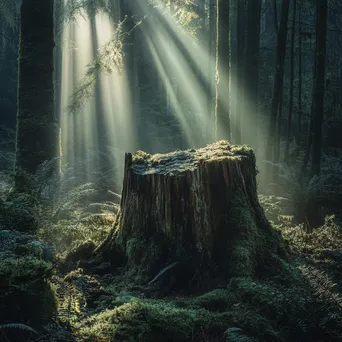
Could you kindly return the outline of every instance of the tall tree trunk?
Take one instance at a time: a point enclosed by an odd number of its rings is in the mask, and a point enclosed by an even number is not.
[[[243,142],[254,147],[252,148],[256,151],[257,139],[257,134],[258,98],[259,58],[260,34],[261,0],[248,0],[247,5],[247,33],[246,38],[245,61],[245,76],[244,80],[245,84],[245,99],[244,101],[247,106],[244,114],[249,116],[249,124],[255,133],[254,135],[250,134],[246,134]]]
[[[324,103],[325,81],[325,63],[326,47],[327,27],[328,7],[327,0],[317,0],[316,7],[316,43],[315,66],[314,85],[313,100],[314,104],[313,106],[314,112],[312,113],[313,123],[312,157],[311,172],[311,176],[318,175],[320,171],[322,143],[322,130],[324,114]]]
[[[218,12],[218,26],[219,30],[218,35],[218,81],[217,102],[216,125],[215,123],[216,138],[217,140],[225,139],[230,140],[231,136],[230,117],[230,43],[230,0],[217,0]]]
[[[207,106],[210,117],[206,132],[208,142],[214,142],[214,121],[216,96],[215,95],[215,73],[214,62],[216,54],[216,13],[217,15],[216,7],[216,0],[208,0],[209,13],[208,20],[208,54],[210,59],[208,63],[208,89],[209,94]]]
[[[294,56],[295,34],[296,11],[296,0],[293,0],[293,5],[292,3],[293,8],[292,15],[291,41],[290,54],[290,81],[289,88],[290,86],[289,102],[288,117],[287,134],[287,138],[284,158],[285,162],[289,162],[289,149],[291,141],[292,135],[292,123],[293,109],[293,105],[294,99],[293,101],[294,89]]]
[[[277,41],[276,64],[276,68],[274,82],[273,93],[271,107],[271,113],[267,146],[266,149],[266,159],[272,162],[273,158],[273,150],[274,144],[276,140],[276,125],[283,86],[284,70],[285,58],[286,52],[287,30],[287,26],[289,11],[289,0],[282,0],[282,4],[281,17],[279,27],[277,33]]]
[[[127,87],[129,91],[130,104],[130,111],[132,116],[135,123],[136,124],[134,128],[132,127],[133,131],[131,134],[137,135],[140,122],[138,103],[140,97],[139,90],[137,72],[137,62],[135,54],[135,21],[133,15],[133,6],[132,0],[120,0],[120,21],[124,22],[123,27],[124,38],[123,40],[124,70],[126,75]],[[139,146],[137,145],[137,141],[141,141],[142,139],[138,137],[135,142],[136,146],[131,146],[132,149],[139,150]]]
[[[302,10],[302,6],[303,5],[299,4],[298,15],[298,67],[298,103],[297,124],[297,131],[296,142],[299,147],[301,143],[301,136],[302,114],[302,24],[301,22],[302,18],[301,14]]]
[[[236,101],[235,114],[235,125],[236,143],[239,144],[242,142],[242,126],[244,111],[244,72],[244,64],[246,32],[246,0],[237,0],[237,17],[236,21],[237,29],[237,48],[236,55],[237,53],[236,70],[236,86],[238,90]]]
[[[62,68],[62,46],[63,28],[64,30],[63,23],[63,12],[64,8],[62,0],[55,0],[54,3],[55,8],[54,9],[54,17],[55,21],[54,26],[54,36],[55,40],[54,59],[54,81],[55,91],[54,89],[55,95],[55,112],[58,122],[60,121],[61,111],[61,90]]]
[[[199,66],[197,63],[197,76],[200,81],[204,77],[204,92],[206,99],[206,107],[202,108],[203,113],[202,111],[201,115],[207,119],[204,123],[203,131],[204,139],[208,144],[212,139],[212,135],[209,130],[210,128],[210,124],[212,121],[210,117],[211,109],[211,103],[212,99],[211,94],[211,81],[208,77],[208,72],[211,65],[211,55],[209,35],[209,26],[206,21],[206,8],[204,0],[196,0],[196,14],[197,12],[200,27],[197,32],[199,43],[199,47],[204,49],[207,53],[204,57],[204,65]],[[205,69],[208,68],[208,70]],[[205,72],[202,71],[205,70]]]
[[[96,141],[97,145],[95,147],[97,150],[106,155],[109,153],[108,148],[109,143],[107,135],[107,124],[105,118],[105,109],[103,105],[104,103],[102,98],[102,94],[100,78],[98,76],[95,81],[94,88],[94,97],[96,116],[95,115],[96,135]],[[94,60],[97,56],[100,45],[98,41],[98,34],[95,19],[96,13],[89,13],[89,19],[91,34],[91,41],[92,57]],[[97,166],[102,173],[105,173],[109,168],[104,158],[100,158]],[[85,151],[85,158],[87,155],[87,151]]]
[[[21,9],[21,20],[18,65],[18,104],[16,150],[15,184],[18,191],[26,191],[28,186],[25,174],[34,174],[40,164],[47,160],[51,160],[57,156],[58,146],[58,128],[55,115],[54,105],[53,62],[54,40],[54,0],[22,0]]]
[[[273,16],[274,26],[275,32],[278,32],[278,25],[279,27],[278,18],[278,13],[277,4],[277,0],[272,0]]]

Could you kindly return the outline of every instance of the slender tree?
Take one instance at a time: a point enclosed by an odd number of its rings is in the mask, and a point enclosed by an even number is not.
[[[210,142],[212,138],[211,128],[209,124],[211,121],[210,115],[211,113],[211,104],[212,100],[211,87],[211,83],[207,72],[206,74],[202,71],[204,70],[208,71],[211,67],[210,46],[211,42],[209,38],[209,25],[207,25],[206,16],[207,12],[206,11],[205,1],[201,0],[196,0],[196,5],[195,9],[198,16],[198,23],[200,27],[197,31],[197,34],[199,42],[199,46],[207,49],[207,54],[205,57],[205,66],[201,65],[200,67],[197,63],[196,70],[197,68],[197,77],[199,80],[203,79],[203,87],[206,98],[206,108],[203,108],[203,116],[207,115],[206,127],[204,129],[205,142]],[[207,66],[208,70],[206,70],[206,66]]]
[[[21,20],[18,65],[18,101],[17,124],[15,183],[18,191],[23,191],[27,189],[27,185],[24,174],[34,174],[41,163],[56,157],[58,152],[58,130],[54,108],[53,60],[54,40],[54,0],[22,0],[21,9]]]
[[[245,54],[245,64],[244,81],[245,101],[247,105],[246,111],[249,116],[249,122],[254,131],[257,132],[258,99],[259,62],[260,32],[261,2],[261,0],[247,0],[247,28]],[[245,139],[247,144],[252,145],[256,150],[257,144],[257,136],[249,134]]]
[[[246,32],[246,0],[237,0],[237,12],[236,25],[237,27],[236,32],[237,38],[236,61],[235,67],[236,69],[236,84],[238,91],[236,98],[235,115],[235,140],[237,144],[241,144],[242,141],[241,136],[241,124],[243,120],[244,108],[243,110],[244,98],[244,88],[243,90],[244,82],[243,83],[244,75],[244,64]]]
[[[217,97],[217,108],[215,124],[216,139],[226,139],[230,140],[231,133],[230,120],[230,67],[229,63],[230,59],[230,0],[217,0],[218,21],[217,44],[217,56],[218,60],[217,67],[218,74]]]
[[[302,6],[303,5],[299,4],[298,13],[298,101],[297,122],[297,130],[296,141],[297,145],[301,145],[301,135],[302,115],[302,24],[301,22],[302,18],[301,14],[302,10]]]
[[[266,160],[273,160],[274,156],[274,144],[276,140],[276,125],[278,116],[278,112],[282,96],[284,72],[286,50],[287,32],[287,25],[289,13],[289,0],[282,0],[281,12],[281,16],[278,30],[277,31],[277,38],[276,61],[276,70],[275,74],[273,91],[271,107],[271,113],[267,146],[266,149]]]
[[[208,142],[212,142],[214,139],[214,125],[210,123],[215,121],[213,119],[215,111],[215,105],[216,101],[215,96],[215,87],[214,83],[215,75],[215,69],[213,66],[213,61],[215,60],[216,52],[216,22],[217,22],[216,18],[217,14],[216,7],[216,0],[208,0],[208,54],[210,59],[208,62],[208,93],[209,91],[208,101],[207,105],[210,118],[209,123],[207,126],[206,134]]]
[[[135,54],[136,50],[136,39],[137,29],[135,26],[135,21],[133,9],[134,3],[132,0],[120,0],[120,21],[123,22],[123,28],[124,36],[123,41],[124,69],[126,76],[127,85],[130,95],[130,101],[131,113],[136,124],[134,128],[136,136],[141,130],[138,129],[140,125],[139,104],[139,99],[140,97],[138,76],[137,59]],[[138,145],[130,147],[133,149],[139,149]],[[142,137],[138,137],[137,141],[142,141]]]
[[[278,25],[279,27],[278,20],[278,13],[277,4],[277,0],[272,0],[272,3],[271,3],[273,11],[273,20],[274,26],[276,33],[278,30]]]
[[[288,115],[287,134],[287,138],[284,158],[285,162],[289,162],[289,150],[290,144],[292,137],[292,119],[293,115],[294,95],[294,66],[295,58],[294,54],[295,38],[295,33],[296,11],[296,7],[297,5],[296,0],[293,0],[292,6],[292,19],[291,36],[290,59],[290,73],[289,96],[289,102]]]
[[[322,143],[322,132],[324,113],[324,104],[325,82],[325,69],[327,28],[328,6],[328,0],[316,0],[316,41],[315,66],[313,100],[313,111],[312,115],[313,123],[312,157],[311,172],[311,176],[320,174]]]

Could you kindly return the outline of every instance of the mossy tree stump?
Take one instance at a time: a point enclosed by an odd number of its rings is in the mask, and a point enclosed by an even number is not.
[[[268,257],[281,249],[279,237],[271,228],[258,201],[257,192],[255,157],[253,151],[247,146],[230,145],[227,141],[221,141],[198,150],[177,151],[167,154],[150,155],[139,151],[133,157],[129,152],[126,155],[121,207],[109,245],[116,248],[105,248],[106,252],[122,249],[127,268],[134,270],[141,281],[150,280],[163,270],[157,278],[169,278],[173,286],[186,287],[206,287],[225,282],[232,276],[253,276]]]

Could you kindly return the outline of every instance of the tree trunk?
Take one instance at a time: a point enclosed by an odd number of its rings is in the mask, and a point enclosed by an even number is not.
[[[301,135],[302,115],[302,22],[301,24],[302,16],[301,17],[302,10],[302,6],[303,5],[299,4],[298,15],[298,104],[297,125],[297,135],[296,142],[299,147],[301,144]]]
[[[236,86],[238,90],[236,101],[235,125],[236,133],[236,143],[241,145],[242,139],[242,131],[241,129],[243,120],[244,110],[244,71],[245,42],[246,34],[246,0],[237,0],[237,44],[236,79]]]
[[[34,174],[40,164],[47,160],[51,160],[57,156],[58,148],[58,128],[55,116],[54,105],[53,64],[54,37],[53,0],[23,0],[21,6],[21,21],[18,66],[18,101],[16,155],[15,186],[18,191],[27,191],[28,184],[26,174]]]
[[[287,138],[285,151],[284,160],[287,164],[288,163],[290,162],[289,157],[289,152],[292,135],[292,118],[293,114],[294,90],[294,55],[295,33],[296,10],[296,0],[293,0],[292,25],[291,32],[291,36],[290,59],[290,83],[289,88],[290,86],[289,102],[288,117]]]
[[[111,152],[107,150],[110,143],[108,140],[107,131],[108,130],[107,123],[105,117],[105,113],[104,102],[102,96],[102,91],[101,86],[100,77],[97,77],[94,83],[94,100],[95,104],[94,123],[96,127],[96,145],[94,146],[97,151],[97,153],[101,153],[103,155],[107,155]],[[98,33],[97,27],[95,22],[96,12],[94,13],[88,12],[89,18],[88,17],[91,33],[91,45],[92,59],[95,59],[97,57],[100,46],[98,39]],[[110,167],[106,165],[107,161],[103,158],[99,158],[97,166],[101,173],[105,173]],[[88,151],[85,151],[84,156],[85,160],[87,155]]]
[[[123,255],[127,269],[135,275],[135,280],[141,283],[157,283],[165,289],[203,289],[227,282],[231,276],[249,276],[257,273],[260,266],[278,250],[286,256],[285,250],[280,247],[278,236],[271,228],[259,203],[256,188],[256,176],[255,157],[253,151],[245,146],[231,145],[225,140],[197,150],[177,151],[167,154],[150,155],[140,151],[136,155],[126,154],[124,179],[120,211],[112,234],[98,251],[102,251],[104,256],[116,264],[119,250]]]
[[[282,0],[282,6],[281,17],[279,27],[277,33],[277,44],[276,67],[273,91],[272,101],[271,108],[271,115],[269,129],[268,140],[266,150],[266,159],[272,162],[273,158],[274,146],[276,139],[276,126],[279,107],[283,86],[284,70],[286,50],[287,32],[287,26],[289,10],[289,0]]]
[[[209,92],[207,107],[208,105],[209,117],[209,121],[206,130],[206,135],[209,143],[214,141],[214,121],[216,97],[215,94],[215,71],[214,64],[216,53],[216,7],[215,0],[209,0],[208,3],[208,50],[209,59],[208,66],[208,94]]]
[[[325,81],[325,62],[326,48],[327,26],[328,7],[327,0],[317,0],[316,9],[316,46],[315,65],[314,86],[313,99],[314,105],[313,107],[314,111],[312,116],[313,118],[313,129],[312,152],[312,157],[311,174],[312,176],[320,174],[321,153],[322,147],[322,132],[324,112],[324,103]]]
[[[58,123],[60,123],[61,117],[61,110],[62,112],[61,103],[61,91],[62,69],[62,60],[63,30],[64,30],[62,18],[63,18],[63,12],[64,6],[62,0],[55,0],[54,3],[55,8],[54,9],[54,17],[55,21],[54,26],[54,36],[55,40],[54,59],[54,83],[55,105],[55,113]]]
[[[218,57],[218,80],[217,103],[216,123],[215,124],[216,139],[226,139],[230,140],[231,136],[230,109],[230,60],[230,0],[217,0],[218,10],[218,51],[217,55]]]
[[[135,125],[132,132],[130,134],[137,137],[134,148],[135,150],[139,149],[137,142],[144,140],[140,136],[138,128],[140,124],[139,106],[140,94],[137,73],[137,62],[135,54],[135,34],[136,36],[135,20],[133,12],[134,5],[132,0],[120,0],[120,22],[123,22],[123,30],[124,34],[123,45],[123,49],[124,71],[126,79],[129,99],[129,107],[128,111],[134,120]]]
[[[248,104],[244,114],[249,116],[249,124],[254,134],[252,135],[250,131],[245,135],[244,142],[245,143],[252,146],[256,151],[257,145],[257,134],[258,130],[257,126],[258,120],[257,121],[258,111],[258,96],[259,66],[260,27],[261,7],[261,0],[248,0],[247,5],[247,33],[246,38],[245,61],[245,73],[244,71],[245,79],[245,87],[244,91],[246,92],[245,101],[245,105]]]
[[[202,47],[208,53],[203,57],[204,59],[203,63],[199,66],[197,63],[197,75],[198,79],[204,78],[203,90],[206,98],[206,105],[202,109],[202,115],[208,119],[205,122],[205,126],[203,130],[204,141],[208,143],[212,142],[212,124],[211,114],[212,102],[212,89],[211,81],[208,77],[208,74],[211,67],[211,60],[212,56],[211,51],[211,42],[209,39],[209,23],[206,22],[206,16],[207,14],[205,1],[201,0],[196,0],[196,14],[197,12],[200,27],[197,31],[197,35],[199,42],[199,47]]]
[[[279,27],[278,20],[278,13],[277,4],[277,0],[272,0],[273,15],[274,27],[276,34],[278,31],[278,25]]]

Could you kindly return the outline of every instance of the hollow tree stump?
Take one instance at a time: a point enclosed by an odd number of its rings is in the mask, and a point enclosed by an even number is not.
[[[151,155],[140,151],[133,156],[128,152],[126,155],[121,207],[115,226],[115,231],[109,244],[121,247],[127,267],[135,272],[135,276],[142,282],[157,278],[168,278],[172,286],[185,287],[201,287],[226,281],[232,276],[253,276],[271,254],[279,252],[279,237],[271,228],[258,201],[257,192],[255,157],[253,151],[247,146],[230,145],[227,141],[221,141],[197,150],[176,151],[171,153]]]

